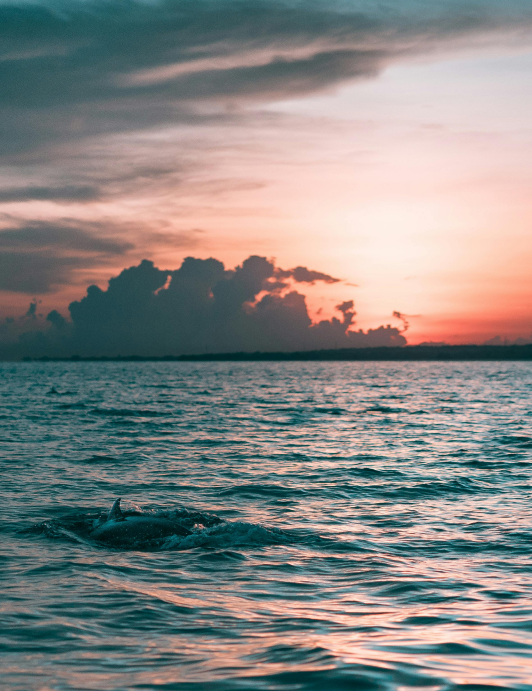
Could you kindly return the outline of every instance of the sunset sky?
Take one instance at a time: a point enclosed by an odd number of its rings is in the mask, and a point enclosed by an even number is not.
[[[0,315],[22,314],[35,297],[43,313],[55,308],[67,317],[69,302],[81,299],[90,283],[105,287],[109,278],[146,257],[162,269],[177,269],[185,257],[216,258],[233,268],[252,254],[274,259],[282,269],[304,266],[342,280],[300,287],[315,319],[331,316],[338,302],[355,300],[357,329],[400,324],[393,311],[409,316],[408,341],[482,342],[496,336],[532,339],[532,4],[529,0],[214,0],[25,2],[0,0]]]

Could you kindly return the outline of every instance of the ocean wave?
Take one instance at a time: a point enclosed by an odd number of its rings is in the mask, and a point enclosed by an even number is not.
[[[292,541],[288,534],[281,530],[247,522],[233,521],[235,522],[225,522],[206,528],[202,527],[195,529],[191,535],[185,537],[173,536],[167,537],[160,549],[177,549],[181,550],[198,548],[217,549],[229,549],[249,547],[255,548],[281,544],[285,544]]]
[[[168,412],[149,409],[113,408],[95,408],[90,411],[91,414],[96,415],[116,417],[165,417],[169,414]]]
[[[529,363],[240,363],[16,363],[0,367],[0,415],[4,423],[0,512],[2,605],[2,683],[12,689],[136,689],[232,691],[354,689],[374,691],[420,688],[460,691],[526,688],[530,674],[532,591],[532,436],[529,413],[532,370]],[[123,496],[125,516],[164,519],[180,526],[179,532],[156,540],[110,546],[94,538],[93,528],[103,523],[114,496]],[[508,376],[487,376],[504,370]]]
[[[497,442],[502,445],[509,445],[518,447],[528,449],[532,448],[532,437],[521,435],[505,435],[500,437],[495,437],[493,441]]]
[[[258,483],[247,483],[239,485],[235,485],[219,492],[219,496],[250,496],[273,497],[291,497],[299,495],[304,495],[309,492],[301,488],[287,486],[282,484]]]
[[[422,498],[437,497],[459,497],[463,495],[476,495],[488,493],[495,493],[499,491],[497,487],[491,484],[466,477],[460,477],[449,481],[435,480],[428,482],[424,481],[408,485],[377,490],[376,493],[383,497],[398,499],[415,500]]]

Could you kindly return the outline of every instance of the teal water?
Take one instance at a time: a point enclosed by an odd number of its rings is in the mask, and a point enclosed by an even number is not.
[[[129,689],[221,690],[430,689],[532,689],[532,363],[301,363],[0,363],[0,686],[14,690]],[[191,534],[125,548],[102,546],[90,533],[117,496],[129,513],[170,518],[191,529]]]

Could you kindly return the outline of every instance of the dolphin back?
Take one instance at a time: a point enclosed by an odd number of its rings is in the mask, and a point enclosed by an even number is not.
[[[127,516],[119,520],[112,520],[102,524],[91,533],[91,537],[100,542],[117,547],[126,548],[148,546],[170,536],[185,536],[190,535],[191,531],[177,523],[167,519],[148,516]]]
[[[122,547],[126,548],[147,546],[170,536],[188,536],[192,532],[180,524],[165,518],[153,516],[131,515],[124,514],[120,507],[121,498],[117,498],[114,502],[107,515],[106,520],[95,528],[91,533],[91,537],[100,542],[117,547]]]

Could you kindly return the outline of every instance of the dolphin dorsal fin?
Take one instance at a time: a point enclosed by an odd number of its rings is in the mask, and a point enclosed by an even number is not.
[[[116,499],[107,515],[107,521],[114,520],[123,520],[123,515],[121,510],[120,505],[121,498]]]

